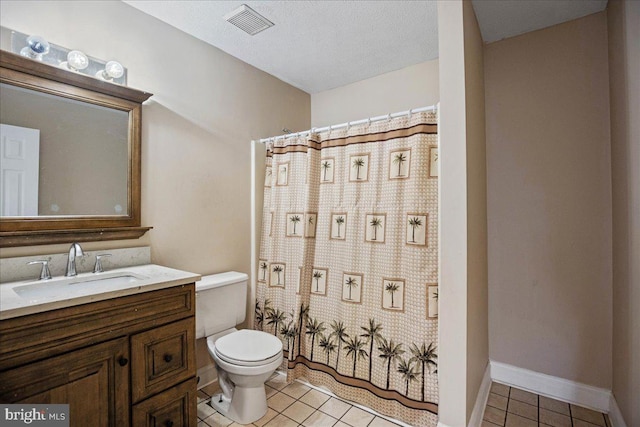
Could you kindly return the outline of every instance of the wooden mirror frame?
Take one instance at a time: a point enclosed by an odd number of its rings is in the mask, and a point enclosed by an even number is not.
[[[129,116],[128,131],[129,138],[128,155],[128,211],[127,215],[81,216],[72,216],[14,217],[0,218],[0,247],[24,246],[73,242],[130,239],[138,238],[153,227],[141,227],[141,105],[151,94],[52,66],[5,51],[0,51],[0,82],[49,94],[128,112]]]

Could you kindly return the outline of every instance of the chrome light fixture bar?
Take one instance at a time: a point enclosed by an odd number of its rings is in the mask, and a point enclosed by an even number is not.
[[[127,84],[127,70],[118,62],[113,60],[106,61],[86,55],[83,51],[69,49],[49,42],[41,36],[35,35],[29,35],[15,31],[11,31],[11,51],[34,60],[40,61],[47,64],[94,77],[103,80],[123,85]]]

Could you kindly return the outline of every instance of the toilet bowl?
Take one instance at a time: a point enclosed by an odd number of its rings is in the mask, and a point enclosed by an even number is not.
[[[283,359],[281,341],[274,336],[264,332],[251,330],[238,330],[217,339],[207,337],[207,346],[210,354],[215,361],[218,374],[218,382],[223,392],[211,397],[211,405],[222,414],[228,418],[241,424],[248,424],[257,420],[267,413],[267,404],[264,384],[281,364]]]
[[[280,339],[265,332],[246,329],[238,330],[234,327],[244,321],[246,316],[246,292],[248,275],[242,273],[229,272],[202,277],[196,284],[196,338],[205,338],[209,354],[215,363],[219,384],[222,392],[211,397],[211,405],[224,416],[240,424],[249,424],[263,417],[267,411],[267,404],[264,384],[281,364],[283,360],[282,343]]]

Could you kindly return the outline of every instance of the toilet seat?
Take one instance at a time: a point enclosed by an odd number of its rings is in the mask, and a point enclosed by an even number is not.
[[[246,367],[255,366],[259,366],[266,365],[276,360],[281,357],[281,354],[277,354],[268,359],[257,361],[251,362],[234,359],[225,356],[216,351],[216,355],[221,359],[226,362],[238,366],[248,366]]]
[[[214,343],[214,351],[219,358],[228,363],[238,366],[258,366],[270,364],[282,357],[282,342],[276,337],[265,332],[245,329],[237,331],[219,338]]]

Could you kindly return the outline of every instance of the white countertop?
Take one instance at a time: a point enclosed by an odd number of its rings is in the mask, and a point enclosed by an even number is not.
[[[39,280],[22,281],[0,284],[0,320],[6,319],[99,301],[177,286],[192,283],[200,279],[201,275],[152,264],[132,266],[109,270],[103,273],[82,273],[72,278],[64,277],[55,277],[49,280]],[[15,289],[22,290],[28,289],[27,293],[23,292],[22,296],[17,293]]]

